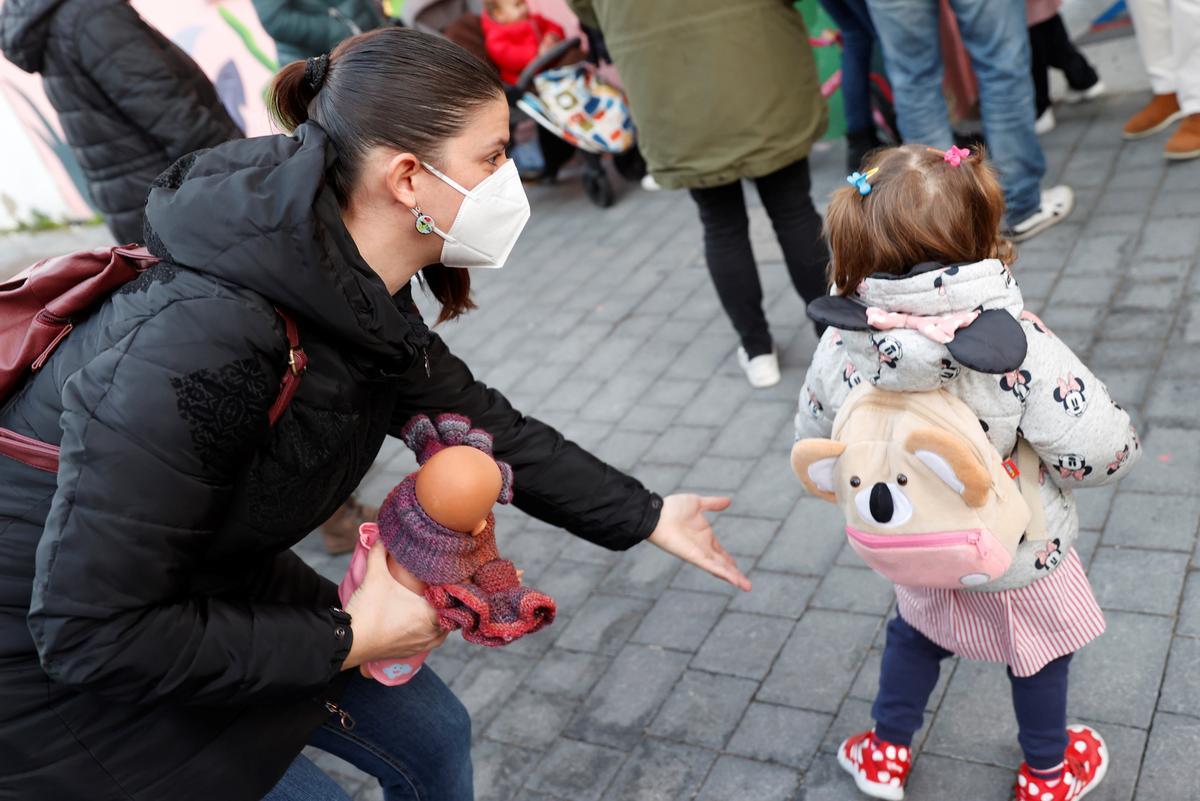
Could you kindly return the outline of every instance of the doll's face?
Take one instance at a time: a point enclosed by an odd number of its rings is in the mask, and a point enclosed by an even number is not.
[[[432,519],[450,530],[465,533],[479,533],[500,494],[503,480],[500,470],[492,457],[475,448],[467,446],[455,446],[444,449],[428,459],[417,473],[415,491],[418,503]]]

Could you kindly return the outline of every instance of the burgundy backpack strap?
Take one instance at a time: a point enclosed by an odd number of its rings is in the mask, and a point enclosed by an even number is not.
[[[298,328],[294,320],[278,306],[274,308],[284,324],[289,349],[288,366],[281,380],[279,392],[269,411],[269,420],[271,427],[276,424],[290,403],[298,388],[303,374],[307,370],[308,358],[300,343]]]

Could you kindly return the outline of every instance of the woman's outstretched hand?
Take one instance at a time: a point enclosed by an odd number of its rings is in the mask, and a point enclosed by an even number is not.
[[[751,582],[738,568],[735,561],[719,543],[704,512],[708,511],[717,512],[727,509],[732,501],[727,497],[709,497],[692,494],[676,494],[665,497],[658,525],[649,537],[649,541],[671,554],[704,570],[744,591],[751,590]]]
[[[369,552],[364,579],[344,608],[352,617],[353,638],[351,650],[343,664],[345,670],[372,661],[386,659],[401,659],[425,652],[442,644],[448,634],[439,627],[435,610],[424,598],[396,581],[388,570],[386,551],[381,542],[376,542]]]

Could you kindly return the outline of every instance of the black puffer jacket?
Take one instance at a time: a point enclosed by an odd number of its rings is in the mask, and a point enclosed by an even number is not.
[[[119,242],[141,242],[143,237],[143,209],[151,182],[172,163],[184,155],[243,135],[220,101],[210,81],[191,58],[138,16],[125,0],[5,0],[0,7],[0,45],[8,59],[25,71],[42,74],[47,97],[57,111],[66,137],[87,179],[92,200]]]
[[[385,440],[416,413],[461,412],[495,435],[498,456],[515,466],[517,507],[604,546],[624,549],[644,539],[657,523],[661,501],[633,479],[595,459],[545,425],[512,409],[502,395],[480,384],[421,321],[405,292],[394,299],[357,252],[323,177],[331,158],[325,134],[310,122],[292,138],[278,136],[232,142],[180,161],[158,181],[146,207],[151,249],[166,260],[120,291],[75,329],[43,370],[0,410],[0,425],[63,447],[58,478],[0,457],[0,799],[246,801],[264,795],[327,714],[323,708],[345,653],[328,610],[336,591],[287,550],[349,497]],[[296,317],[311,364],[291,405],[273,430],[266,419],[284,368],[287,346],[274,304]]]

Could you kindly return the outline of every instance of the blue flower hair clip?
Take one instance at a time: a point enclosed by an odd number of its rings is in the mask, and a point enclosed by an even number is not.
[[[867,196],[872,190],[872,186],[868,181],[878,170],[878,168],[871,168],[864,173],[854,172],[845,178],[848,183],[856,187],[861,196]]]

